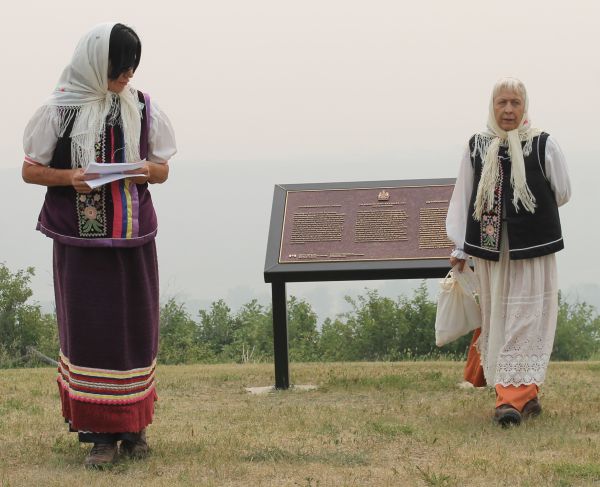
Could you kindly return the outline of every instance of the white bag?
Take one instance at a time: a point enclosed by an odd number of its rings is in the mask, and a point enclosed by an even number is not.
[[[436,319],[435,323],[436,345],[440,347],[455,340],[473,330],[481,326],[481,311],[475,297],[479,288],[477,276],[466,263],[462,272],[458,272],[456,265],[440,283],[440,293],[438,297]]]

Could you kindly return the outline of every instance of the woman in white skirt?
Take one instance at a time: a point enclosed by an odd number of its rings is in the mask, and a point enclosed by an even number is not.
[[[564,247],[558,210],[570,197],[570,183],[563,154],[554,138],[532,126],[528,114],[528,96],[523,82],[513,78],[504,78],[496,83],[491,97],[487,129],[474,135],[470,140],[464,154],[447,216],[447,234],[456,246],[450,257],[451,265],[462,269],[468,256],[474,257],[476,273],[480,282],[480,301],[482,313],[482,327],[471,351],[468,369],[474,373],[480,365],[473,367],[473,356],[480,360],[485,382],[495,387],[497,397],[494,418],[500,425],[520,424],[521,420],[540,414],[541,406],[537,396],[539,387],[543,382],[553,345],[558,311],[558,291],[555,253]]]

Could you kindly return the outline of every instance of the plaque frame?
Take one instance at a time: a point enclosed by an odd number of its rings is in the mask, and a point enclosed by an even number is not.
[[[447,186],[455,184],[455,178],[371,181],[293,184],[275,184],[267,245],[264,273],[264,281],[272,285],[275,376],[275,388],[280,389],[289,389],[289,373],[287,322],[287,305],[286,282],[302,282],[403,279],[431,278],[444,277],[450,268],[448,258],[397,258],[390,260],[323,261],[317,262],[311,261],[279,263],[288,192],[333,190],[386,189],[402,187]]]

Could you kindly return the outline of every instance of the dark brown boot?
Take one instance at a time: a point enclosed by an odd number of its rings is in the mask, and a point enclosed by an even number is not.
[[[542,408],[540,403],[537,397],[527,402],[523,408],[522,413],[521,413],[524,420],[535,417],[539,416],[542,412]]]
[[[122,440],[120,447],[121,454],[125,455],[133,459],[141,459],[146,458],[149,454],[150,450],[146,440],[146,434],[144,428],[137,436],[136,440]]]
[[[503,404],[495,409],[494,421],[499,424],[504,428],[514,425],[516,426],[520,424],[522,420],[521,414],[518,410],[507,404]]]
[[[117,460],[118,447],[116,442],[112,443],[95,443],[84,462],[85,467],[90,468],[101,468],[113,464]]]

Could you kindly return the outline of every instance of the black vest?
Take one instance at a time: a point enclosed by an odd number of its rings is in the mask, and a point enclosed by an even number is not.
[[[532,140],[532,150],[530,155],[524,157],[527,184],[535,198],[535,213],[530,213],[520,205],[517,212],[512,202],[513,192],[510,182],[512,165],[505,146],[499,150],[500,174],[497,182],[493,209],[483,214],[481,221],[476,221],[473,217],[475,200],[482,171],[482,163],[481,154],[471,155],[471,162],[474,169],[473,189],[468,214],[464,251],[470,255],[489,260],[499,261],[502,224],[506,222],[507,228],[510,259],[522,259],[538,257],[556,252],[564,248],[558,210],[554,193],[546,177],[545,162],[545,151],[548,134],[544,133]],[[471,137],[469,144],[471,154],[473,154],[475,137]]]

